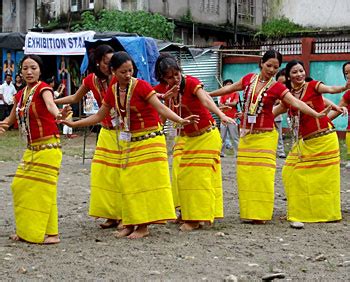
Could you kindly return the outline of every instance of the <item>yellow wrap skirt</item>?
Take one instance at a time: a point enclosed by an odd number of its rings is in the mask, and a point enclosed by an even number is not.
[[[282,177],[287,199],[287,217],[289,221],[308,222],[324,222],[340,220],[342,218],[341,214],[340,193],[340,166],[339,145],[336,131],[327,135],[317,137],[306,140],[301,140],[295,145],[294,145],[287,158],[282,173]]]
[[[127,142],[119,140],[119,144],[121,153],[118,166],[119,170],[120,184],[122,195],[122,217],[124,226],[154,223],[164,223],[168,220],[176,218],[171,188],[167,151],[165,139],[164,135],[159,135],[155,137],[134,142]],[[148,133],[144,131],[133,135],[133,137],[143,136]]]
[[[175,140],[175,145],[173,150],[172,169],[172,191],[174,203],[175,208],[179,208],[180,206],[178,191],[177,182],[177,177],[179,169],[180,161],[183,154],[183,150],[185,143],[181,136],[177,136]]]
[[[222,189],[221,166],[220,160],[221,138],[218,129],[215,129],[196,137],[182,136],[177,139],[178,148],[182,148],[178,165],[176,165],[175,177],[177,190],[179,202],[181,209],[181,213],[183,221],[202,221],[213,222],[215,218],[223,218],[223,194]]]
[[[346,138],[347,154],[347,160],[350,161],[350,132],[346,132]]]
[[[90,216],[111,219],[120,220],[122,211],[122,199],[119,176],[119,169],[118,169],[120,154],[122,153],[118,150],[117,143],[117,132],[113,129],[109,130],[109,129],[102,128],[99,134],[98,140],[92,162],[91,167],[91,189],[89,213]]]
[[[241,138],[239,142],[237,160],[237,179],[239,198],[240,215],[241,219],[254,220],[272,220],[274,201],[274,185],[276,166],[276,151],[278,138],[278,134],[276,130],[253,134],[249,134]]]
[[[13,196],[15,220],[16,224],[16,234],[26,241],[34,243],[41,243],[45,240],[45,235],[58,235],[58,229],[57,191],[57,181],[62,158],[62,153],[60,148],[47,148],[42,150],[36,151],[26,149],[24,153],[22,162],[18,167],[11,187]],[[59,143],[59,139],[55,138],[50,138],[48,140],[32,143],[33,146],[45,144],[55,144]]]

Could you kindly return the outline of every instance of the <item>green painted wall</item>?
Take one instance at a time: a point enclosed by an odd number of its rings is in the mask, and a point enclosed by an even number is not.
[[[259,67],[257,63],[250,63],[248,64],[227,64],[223,66],[222,76],[223,80],[228,79],[232,79],[234,82],[239,80],[240,78],[249,73],[259,73],[260,71]],[[286,128],[287,127],[288,127],[286,118],[286,114],[284,114],[283,117],[282,126]],[[243,101],[242,97],[242,93],[240,93],[241,97],[242,102]],[[284,64],[281,66],[283,67],[286,65]]]
[[[310,67],[310,75],[313,79],[323,81],[327,85],[344,85],[345,81],[342,72],[342,66],[346,61],[330,61],[328,62],[311,62]],[[223,80],[231,78],[233,81],[237,81],[243,76],[249,73],[253,72],[257,73],[260,71],[257,63],[248,63],[246,64],[227,64],[223,66],[222,78]],[[348,117],[343,117],[341,116],[334,120],[334,123],[337,130],[345,130],[347,126]],[[338,104],[343,94],[326,94],[323,96],[331,100],[335,103]],[[287,127],[286,117],[284,114],[283,119],[283,127]],[[285,67],[286,63],[282,63],[282,67]]]
[[[327,85],[345,85],[345,81],[344,77],[342,73],[342,66],[346,61],[329,61],[327,62],[311,62],[310,67],[310,75],[313,79],[321,81]],[[347,126],[348,118],[347,116],[340,116],[333,121],[337,130],[345,130]],[[343,93],[339,94],[324,94],[324,97],[332,101],[337,104],[338,104],[343,94]]]

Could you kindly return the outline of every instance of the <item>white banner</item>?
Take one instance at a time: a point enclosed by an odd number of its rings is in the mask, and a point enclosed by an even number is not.
[[[25,38],[24,54],[50,55],[83,55],[86,53],[84,40],[92,40],[95,33],[94,31],[84,31],[86,32],[68,33],[48,33],[28,32]]]

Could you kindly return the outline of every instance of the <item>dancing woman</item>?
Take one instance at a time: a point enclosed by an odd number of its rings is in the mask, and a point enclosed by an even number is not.
[[[338,138],[333,125],[327,116],[317,118],[301,113],[297,108],[280,105],[275,111],[282,112],[289,109],[289,115],[292,122],[293,132],[296,132],[295,141],[292,149],[289,153],[284,167],[282,172],[282,176],[287,198],[287,217],[292,227],[303,228],[302,222],[322,222],[337,221],[341,219],[340,192],[340,162]],[[350,88],[350,83],[348,80],[345,86],[327,86],[320,81],[314,80],[307,82],[305,80],[306,75],[303,63],[301,61],[293,60],[286,65],[286,84],[294,97],[304,102],[318,112],[322,112],[325,108],[325,106],[322,94],[326,93],[333,94],[342,92]]]
[[[13,107],[10,116],[0,123],[0,133],[4,132],[6,128],[14,123],[17,117],[20,133],[26,138],[27,144],[27,148],[24,153],[22,161],[17,170],[11,187],[13,195],[15,220],[16,224],[16,233],[9,238],[16,241],[22,240],[33,243],[51,244],[60,242],[58,234],[57,189],[57,182],[59,170],[61,164],[62,156],[59,133],[56,123],[57,120],[62,119],[62,115],[59,111],[54,102],[53,95],[53,89],[43,82],[39,80],[43,69],[43,64],[41,58],[35,55],[25,55],[21,63],[21,72],[27,86],[16,94],[14,98],[16,107]]]
[[[213,223],[214,219],[223,217],[223,209],[222,186],[220,157],[221,141],[220,133],[216,127],[215,122],[209,111],[215,113],[221,120],[224,126],[228,123],[234,123],[234,120],[226,116],[215,104],[212,99],[203,88],[203,85],[197,78],[182,74],[181,69],[173,56],[166,54],[162,54],[157,60],[155,69],[157,78],[161,83],[154,89],[160,93],[164,93],[165,103],[182,117],[186,117],[194,114],[199,116],[199,123],[187,126],[179,131],[174,149],[172,187],[175,200],[175,204],[181,208],[181,215],[183,223],[179,229],[183,231],[190,231],[199,228],[201,223],[205,222]]]
[[[239,196],[240,216],[242,220],[257,224],[262,224],[272,219],[274,203],[274,185],[276,165],[276,151],[278,138],[278,134],[274,125],[274,116],[272,112],[273,107],[277,99],[292,105],[307,114],[317,117],[324,116],[326,113],[318,113],[299,100],[294,97],[283,84],[274,81],[274,77],[282,63],[282,55],[278,52],[274,50],[268,50],[259,61],[260,73],[256,74],[252,73],[246,75],[232,85],[226,86],[210,93],[211,96],[219,96],[236,91],[244,90],[244,99],[243,116],[241,126],[241,136],[238,149],[237,166],[237,180]]]
[[[119,185],[118,171],[116,170],[114,161],[117,156],[115,126],[112,122],[112,118],[109,113],[101,122],[102,127],[98,137],[96,147],[91,166],[91,187],[89,215],[94,217],[108,219],[103,223],[99,225],[103,228],[115,227],[121,219],[121,193]],[[103,44],[98,46],[89,57],[89,69],[90,73],[83,81],[83,83],[74,95],[55,100],[55,104],[72,104],[77,103],[82,100],[85,95],[91,90],[99,107],[101,107],[103,99],[106,95],[109,84],[115,80],[110,71],[109,64],[111,58],[114,52],[113,48],[108,45]]]

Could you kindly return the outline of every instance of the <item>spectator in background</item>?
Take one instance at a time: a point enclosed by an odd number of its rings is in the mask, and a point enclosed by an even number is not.
[[[0,121],[4,120],[6,116],[5,115],[5,110],[6,106],[4,100],[2,89],[1,85],[0,87]]]
[[[222,144],[220,156],[223,157],[225,156],[226,138],[229,137],[233,140],[234,155],[237,156],[238,145],[239,139],[239,128],[238,124],[227,124],[226,126],[221,123],[220,127],[220,131],[222,140]],[[237,106],[239,102],[239,92],[234,92],[221,97],[220,96],[219,107],[223,112],[227,116],[233,119],[237,117],[236,116],[238,111]],[[233,84],[233,81],[230,79],[226,79],[228,80],[223,81],[223,86]]]
[[[52,78],[48,78],[46,81],[47,84],[54,89],[54,98],[56,99],[63,95],[62,94],[65,88],[65,85],[61,83],[56,90],[56,83],[54,77],[50,77]]]
[[[14,96],[17,92],[12,81],[12,75],[10,74],[6,74],[5,77],[5,81],[1,86],[1,92],[3,95],[3,99],[5,106],[5,117],[9,116],[13,106],[13,98]]]
[[[286,158],[286,155],[284,150],[284,146],[282,130],[282,115],[277,115],[274,120],[276,128],[278,132],[278,137],[277,156],[280,158]],[[285,68],[282,68],[276,75],[276,81],[281,82],[279,83],[285,84],[286,80]],[[277,106],[280,102],[280,100],[279,99],[276,103]]]
[[[25,87],[26,85],[22,78],[23,77],[19,74],[16,74],[15,79],[15,81],[14,86],[17,92]]]

